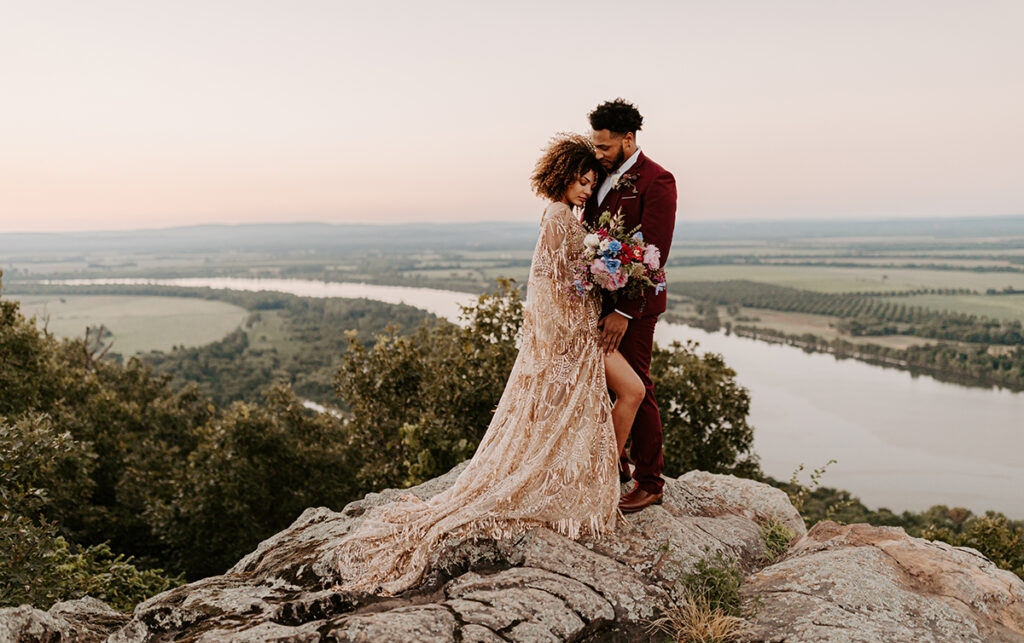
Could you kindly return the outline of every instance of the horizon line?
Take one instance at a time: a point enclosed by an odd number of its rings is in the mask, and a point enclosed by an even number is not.
[[[171,226],[128,228],[69,229],[52,231],[0,231],[0,236],[82,234],[155,232],[203,228],[280,227],[287,226],[304,226],[390,228],[421,226],[472,226],[492,224],[501,225],[532,225],[537,222],[509,220],[461,221],[436,221],[380,223],[341,223],[308,220],[289,222],[206,223]],[[737,225],[795,223],[873,223],[988,220],[1024,218],[1024,213],[1007,214],[963,215],[947,215],[853,218],[848,217],[830,218],[811,218],[805,217],[762,219],[703,219],[677,218],[676,225],[697,224]]]

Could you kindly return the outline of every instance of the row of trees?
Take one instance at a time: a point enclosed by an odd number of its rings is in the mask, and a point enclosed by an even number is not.
[[[262,391],[275,382],[287,382],[300,397],[327,404],[335,399],[334,377],[342,357],[349,350],[351,333],[355,332],[361,344],[371,347],[375,337],[390,325],[412,329],[433,317],[429,313],[409,306],[393,305],[362,299],[318,299],[287,296],[276,309],[253,310],[245,325],[221,340],[201,347],[177,348],[169,352],[152,352],[142,356],[142,360],[151,365],[156,373],[169,375],[176,389],[194,382],[203,394],[221,406],[240,400],[255,402],[260,400]]]
[[[842,338],[825,338],[809,333],[795,335],[768,328],[743,325],[731,326],[732,331],[743,336],[787,342],[809,351],[826,352],[841,358],[850,358],[917,373],[927,374],[940,380],[964,385],[999,386],[1017,391],[1024,390],[1024,345],[993,354],[987,345],[973,345],[969,346],[941,343],[896,348],[869,343],[856,344]]]
[[[1019,320],[1001,320],[969,314],[935,310],[899,303],[889,298],[877,298],[858,293],[822,293],[775,285],[739,280],[710,282],[684,282],[673,286],[673,294],[684,296],[699,302],[728,306],[733,305],[755,308],[833,316],[841,319],[840,329],[852,335],[877,335],[900,334],[955,341],[997,344],[1014,346],[1024,344],[1024,327]]]

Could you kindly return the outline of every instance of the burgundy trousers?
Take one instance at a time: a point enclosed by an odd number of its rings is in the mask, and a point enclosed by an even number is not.
[[[659,315],[651,315],[632,319],[618,349],[641,379],[646,389],[645,396],[637,412],[630,434],[629,455],[627,459],[625,447],[620,457],[624,467],[631,459],[635,467],[633,477],[638,487],[650,493],[661,493],[664,481],[661,475],[664,466],[662,428],[659,410],[655,399],[653,382],[650,376],[650,367],[653,347],[654,329]]]

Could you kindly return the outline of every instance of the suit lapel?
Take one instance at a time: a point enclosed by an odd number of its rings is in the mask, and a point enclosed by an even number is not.
[[[600,212],[608,211],[614,215],[618,207],[621,195],[618,190],[612,189],[608,194],[604,202],[599,209]]]
[[[636,163],[625,173],[631,175],[638,174],[641,170],[647,159],[643,152],[641,151],[638,156]]]
[[[610,211],[614,215],[619,207],[622,195],[622,190],[613,188],[608,194],[603,204],[596,208],[598,212]],[[642,166],[645,162],[646,158],[642,151],[638,155],[636,162],[622,175],[638,176]]]
[[[582,216],[582,220],[593,226],[596,226],[601,213],[607,210],[614,214],[619,206],[621,198],[621,191],[616,189],[610,190],[602,204],[598,204],[596,193],[586,207]],[[638,155],[636,162],[625,174],[630,175],[638,175],[646,161],[645,154],[641,151]]]

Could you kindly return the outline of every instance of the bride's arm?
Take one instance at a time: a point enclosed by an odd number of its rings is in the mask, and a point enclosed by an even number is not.
[[[573,266],[575,259],[572,249],[568,247],[569,233],[573,215],[569,207],[556,205],[546,215],[543,221],[534,261],[531,266],[530,286],[526,304],[526,309],[533,322],[538,349],[548,356],[565,353],[574,321],[570,303],[570,294],[574,277]]]

